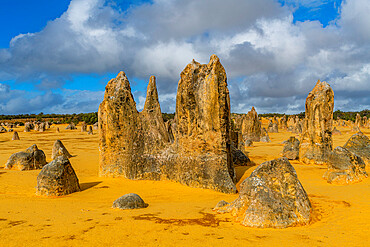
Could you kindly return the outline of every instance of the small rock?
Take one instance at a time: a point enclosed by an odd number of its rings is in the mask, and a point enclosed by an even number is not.
[[[133,193],[129,193],[122,196],[113,202],[113,208],[126,209],[133,209],[144,208],[148,207],[148,204],[144,202],[144,200],[138,195]]]
[[[350,138],[345,144],[343,147],[356,154],[362,158],[368,165],[370,161],[370,141],[369,137],[365,135],[361,132],[358,132],[350,137]]]
[[[13,133],[12,140],[20,140],[19,136],[17,131],[16,131]]]
[[[249,139],[245,141],[245,147],[252,147],[253,145],[253,141]]]
[[[285,143],[282,154],[283,156],[288,158],[290,160],[295,160],[299,158],[299,145],[300,143],[298,139],[292,136],[288,139],[290,140],[285,141]]]
[[[46,159],[46,157],[43,151],[38,149],[38,148],[35,144],[30,147],[26,149],[26,151],[19,152],[12,154],[5,165],[5,169],[9,169],[22,170],[20,171],[27,170],[39,169],[41,168],[45,165],[47,164]]]
[[[217,210],[225,206],[231,204],[223,200],[220,201],[219,201],[213,210]]]

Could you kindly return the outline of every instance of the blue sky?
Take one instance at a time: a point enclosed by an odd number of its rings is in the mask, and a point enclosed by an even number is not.
[[[177,82],[181,71],[193,58],[206,64],[211,54],[217,54],[226,68],[233,112],[247,112],[254,105],[259,113],[269,112],[299,113],[304,110],[305,98],[318,79],[329,81],[335,92],[335,108],[345,110],[370,109],[370,35],[368,31],[370,27],[370,0],[349,0],[344,2],[337,0],[305,0],[301,1],[293,0],[232,0],[227,2],[220,0],[187,1],[173,0],[133,1],[115,0],[1,0],[0,8],[0,114],[39,113],[75,113],[96,111],[103,97],[105,84],[121,70],[125,71],[129,78],[138,109],[142,109],[145,99],[147,82],[150,75],[156,75],[162,112],[174,112]]]

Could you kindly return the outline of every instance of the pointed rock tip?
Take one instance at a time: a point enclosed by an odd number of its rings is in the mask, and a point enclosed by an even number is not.
[[[210,58],[210,64],[212,62],[216,62],[220,60],[218,56],[214,54],[212,54]]]

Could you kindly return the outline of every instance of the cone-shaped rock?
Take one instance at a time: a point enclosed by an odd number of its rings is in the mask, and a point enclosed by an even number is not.
[[[342,147],[338,146],[333,151],[329,156],[327,164],[328,164],[328,171],[324,174],[324,178],[329,182],[327,183],[344,184],[350,184],[362,181],[367,175],[365,168],[366,166],[362,158],[359,156]]]
[[[27,151],[23,151],[12,154],[5,165],[5,169],[24,170],[28,170],[39,169],[43,167],[43,166],[47,164],[46,159],[46,157],[43,151],[38,149],[37,144],[36,146],[35,144],[30,147],[25,150]]]
[[[56,140],[54,143],[52,150],[52,157],[50,157],[54,160],[56,157],[61,155],[61,154],[68,158],[71,158],[72,156],[67,150],[63,144],[60,140]]]
[[[347,141],[343,147],[356,154],[359,156],[368,164],[370,163],[370,141],[369,137],[365,135],[361,132],[359,132],[349,137],[351,138]]]
[[[12,140],[20,140],[19,136],[17,131],[16,131],[13,133]]]
[[[240,188],[239,197],[233,202],[223,207],[219,207],[214,210],[220,213],[231,212],[237,222],[245,226],[267,228],[265,227],[282,228],[297,225],[308,224],[311,214],[311,205],[307,195],[298,178],[295,170],[289,162],[287,158],[280,158],[270,161],[264,162],[255,169],[250,176],[241,183]]]
[[[144,202],[144,201],[139,195],[132,193],[128,193],[130,194],[126,194],[117,199],[113,202],[113,208],[126,209],[133,209],[144,208],[148,207],[148,204]]]
[[[81,132],[87,132],[87,125],[84,121],[81,126]]]
[[[68,159],[64,156],[59,156],[48,164],[45,165],[37,177],[36,195],[51,196],[61,196],[73,193],[74,192],[80,191],[79,182],[75,172],[70,163]]]
[[[251,140],[257,142],[261,141],[260,140],[261,134],[261,123],[258,118],[258,115],[254,107],[252,107],[251,111],[248,112],[246,116],[243,117],[242,122],[242,128],[241,128],[244,140]]]
[[[209,63],[202,65],[195,61],[187,65],[185,69],[181,72],[181,78],[179,82],[176,101],[176,110],[175,121],[177,125],[176,141],[178,154],[177,161],[178,165],[175,174],[176,180],[194,187],[199,187],[208,188],[224,192],[231,193],[235,192],[236,188],[233,182],[235,175],[235,171],[232,162],[230,133],[231,125],[229,92],[227,86],[227,79],[225,69],[221,64],[219,59],[216,55],[212,55]]]
[[[149,144],[151,149],[158,143],[168,143],[170,140],[168,131],[164,123],[159,102],[157,89],[156,84],[156,78],[151,75],[147,89],[147,94],[145,104],[143,110],[140,114],[144,126],[143,127],[149,131],[144,132],[145,135],[151,135],[145,139],[149,141],[153,141],[156,143],[145,143],[146,148]]]
[[[306,100],[305,111],[305,117],[302,135],[301,136],[299,155],[300,162],[308,163],[324,164],[332,150],[333,141],[332,140],[333,118],[334,94],[329,84],[325,82],[318,81],[315,87],[309,94]]]

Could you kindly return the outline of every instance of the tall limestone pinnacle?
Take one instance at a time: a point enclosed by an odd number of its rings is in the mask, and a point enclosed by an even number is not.
[[[334,97],[334,93],[329,84],[319,80],[314,88],[309,94],[306,100],[304,125],[300,143],[299,156],[300,161],[307,163],[312,163],[321,164],[325,162],[332,150],[333,143],[332,139],[333,119]]]
[[[131,179],[151,179],[156,180],[165,179],[177,181],[188,186],[212,189],[228,193],[236,193],[236,188],[234,183],[235,175],[231,154],[230,125],[230,101],[226,73],[217,56],[213,55],[208,64],[202,65],[194,61],[187,66],[181,74],[181,78],[179,82],[177,96],[175,120],[172,126],[176,140],[172,141],[161,114],[155,77],[150,77],[145,105],[142,113],[137,111],[128,80],[124,73],[120,72],[117,77],[109,82],[106,88],[104,99],[99,108],[100,166],[100,176],[121,176]]]
[[[178,156],[178,164],[184,164],[181,169],[183,173],[178,175],[178,180],[182,181],[195,187],[200,187],[209,188],[226,192],[235,192],[236,190],[233,181],[235,174],[231,156],[231,149],[230,126],[231,124],[229,92],[227,86],[227,78],[225,70],[219,59],[216,55],[212,55],[208,64],[201,64],[193,60],[181,73],[181,78],[179,82],[176,101],[176,111],[175,120],[177,127],[176,140]],[[184,172],[194,177],[191,179],[185,178]]]
[[[242,124],[242,129],[241,127],[244,141],[245,140],[249,140],[259,142],[261,137],[261,123],[258,118],[258,115],[254,107],[252,107],[251,111],[248,112],[246,116],[243,117]]]

